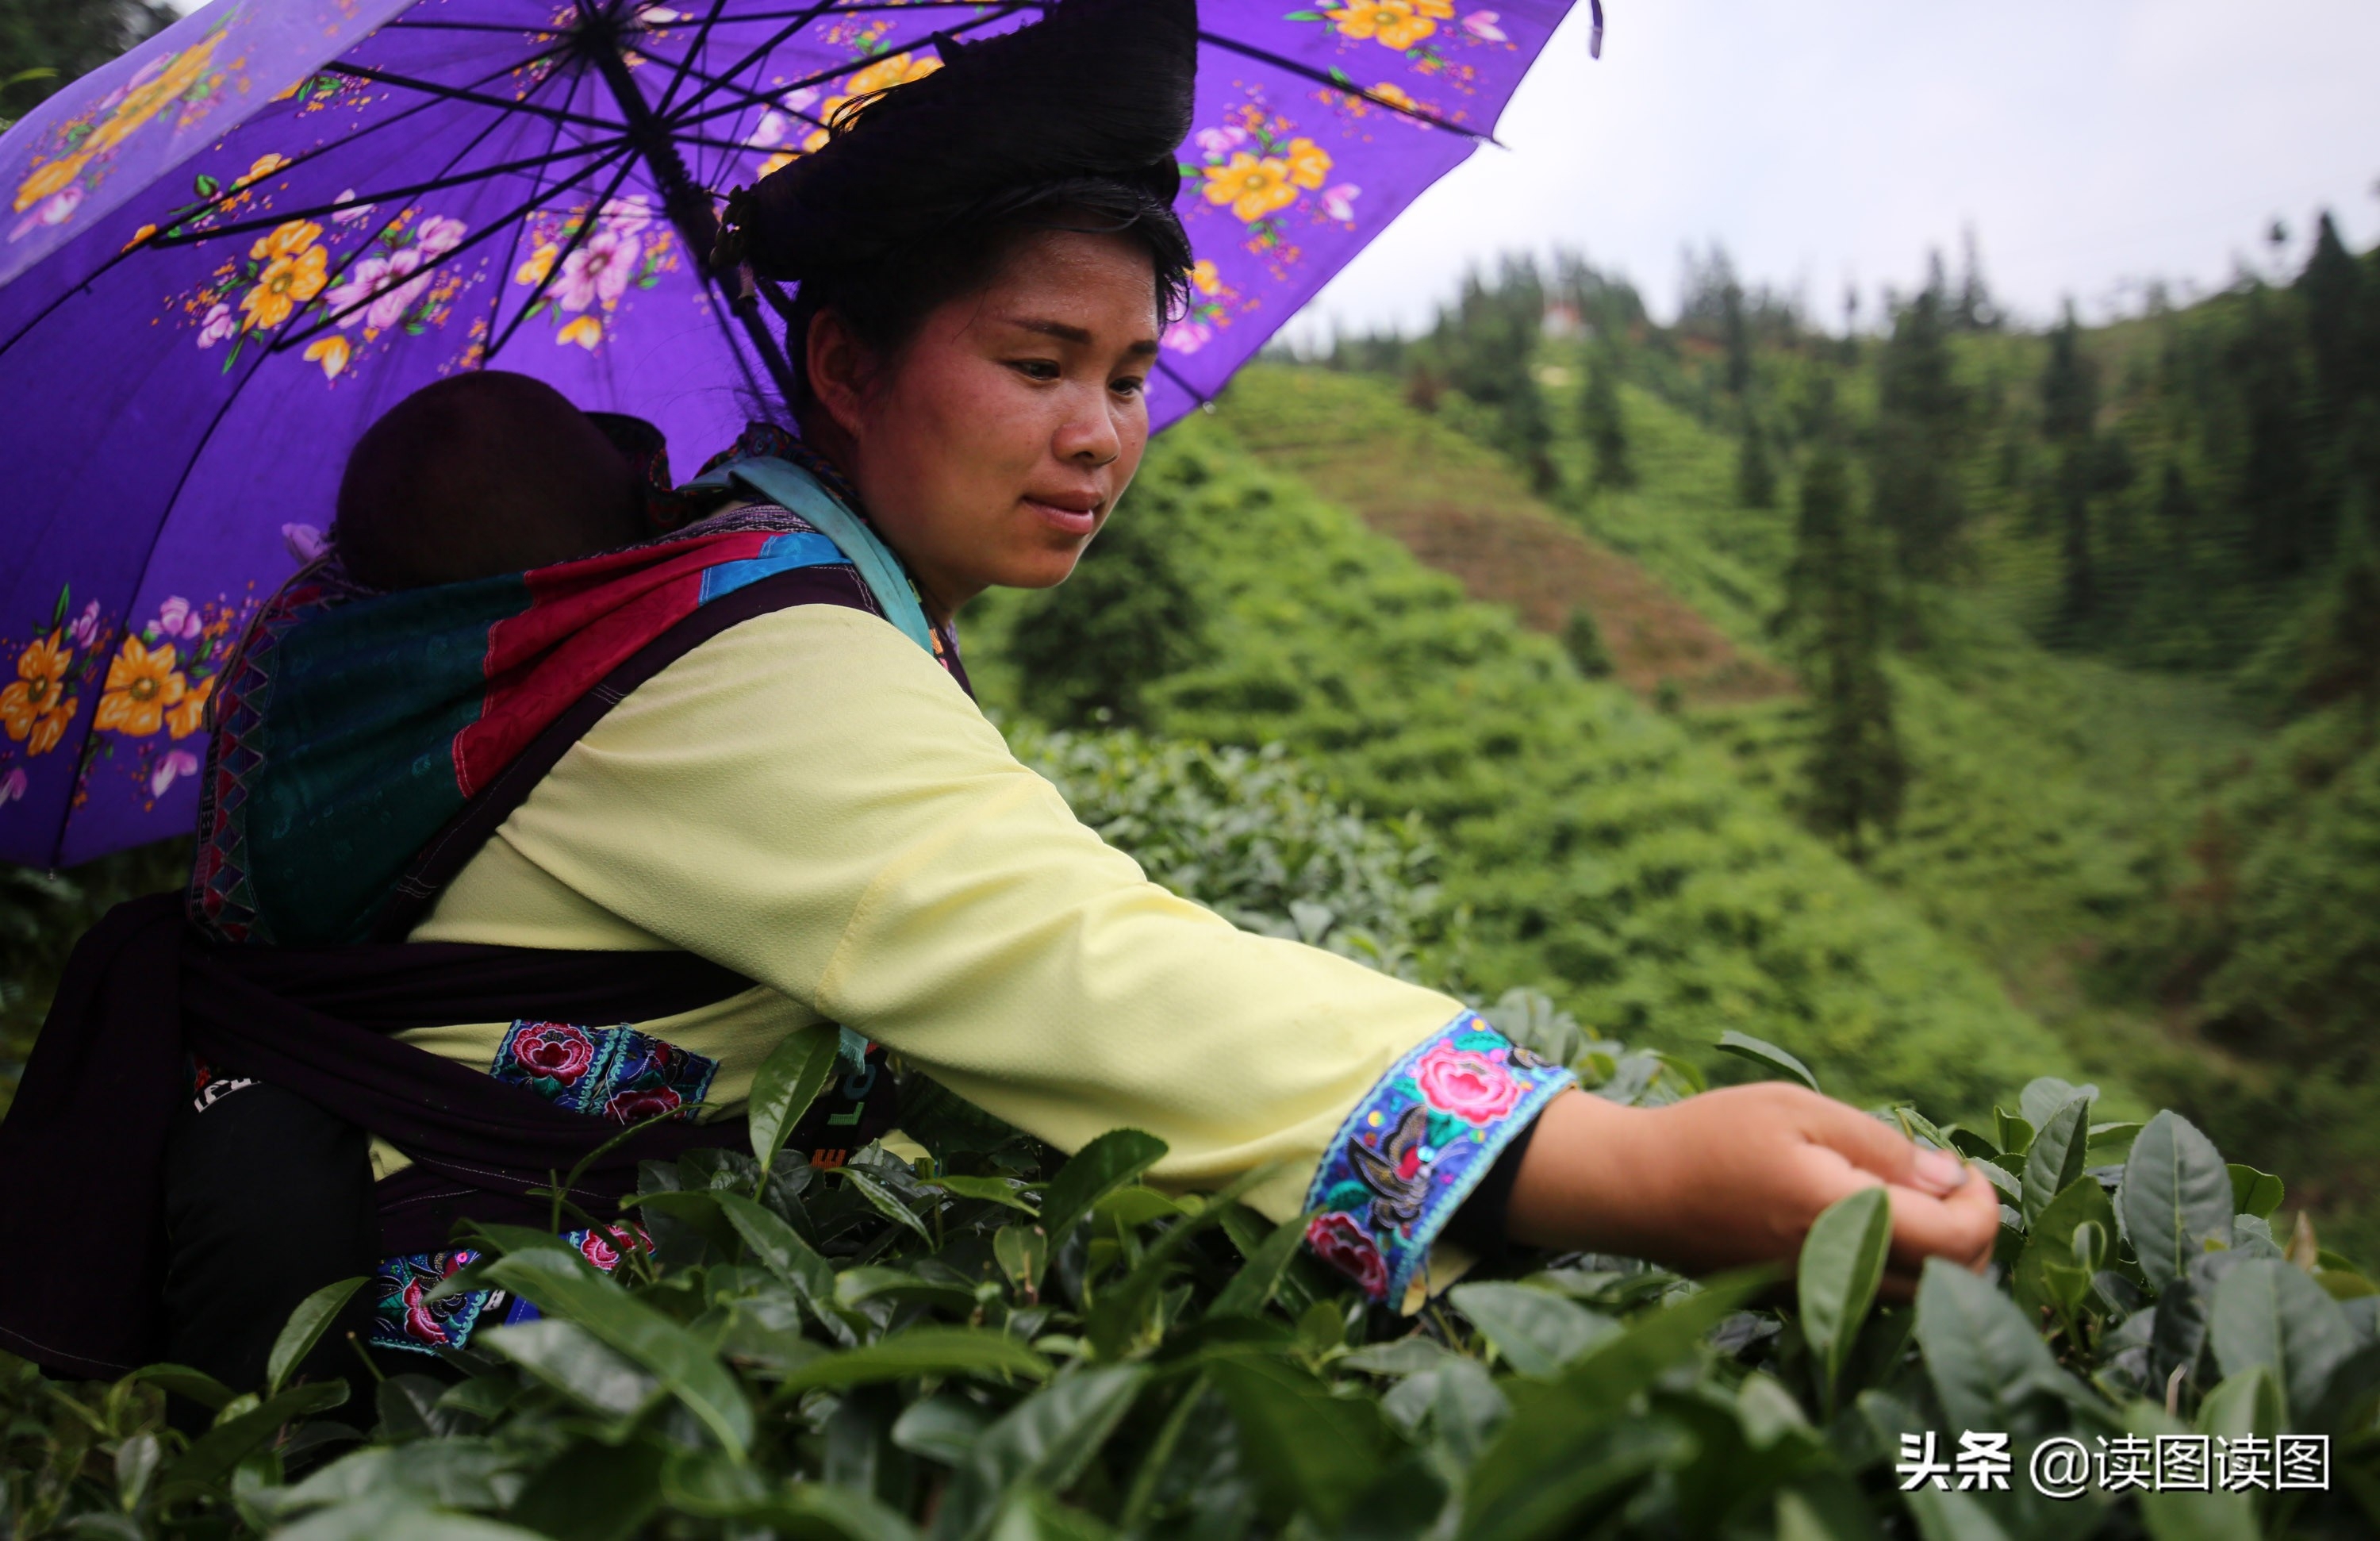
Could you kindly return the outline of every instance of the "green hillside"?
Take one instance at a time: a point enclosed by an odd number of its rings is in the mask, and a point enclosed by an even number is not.
[[[1568,262],[1548,282],[1523,262],[1471,285],[1423,338],[1342,340],[1328,368],[1249,370],[1224,409],[1267,462],[1312,479],[1441,565],[1453,519],[1398,507],[1403,485],[1433,479],[1454,504],[1528,505],[1629,561],[1706,618],[1743,657],[1804,676],[1818,647],[1852,647],[1877,684],[1729,698],[1685,673],[1628,679],[1779,810],[1832,834],[1844,783],[1888,793],[1850,837],[1866,872],[1985,966],[2091,1071],[2185,1109],[2244,1158],[2309,1175],[2295,1194],[2358,1245],[2380,1237],[2380,1122],[2371,1118],[2380,916],[2370,892],[2380,835],[2380,254],[2348,255],[2326,225],[2306,273],[2286,289],[2256,285],[2103,328],[2005,331],[1973,285],[1903,298],[1883,340],[1814,334],[1790,302],[1709,270],[1674,325],[1655,325],[1626,284]],[[1849,547],[1815,550],[1802,472],[1827,453],[1850,470]],[[1846,760],[1828,734],[1864,723],[1876,760]],[[1867,627],[1814,635],[1813,601]],[[1541,334],[1534,321],[1557,298],[1578,319]],[[1580,589],[1574,602],[1607,622],[1599,596]]]
[[[1749,1031],[1791,1048],[1848,1095],[1914,1097],[1948,1114],[1983,1115],[1994,1096],[2034,1074],[2070,1073],[2075,1059],[2007,998],[1986,971],[1742,782],[1729,759],[1616,686],[1582,679],[1552,641],[1527,632],[1507,610],[1477,603],[1304,480],[1263,465],[1233,431],[1261,431],[1263,386],[1253,380],[1214,417],[1183,424],[1156,447],[1126,509],[1132,535],[1087,558],[1078,581],[1046,596],[999,596],[970,614],[970,641],[989,701],[1017,710],[1019,677],[1001,661],[1027,635],[1043,644],[1121,624],[1098,579],[1102,564],[1160,561],[1191,590],[1205,622],[1192,661],[1142,688],[1147,727],[1167,735],[1235,744],[1285,743],[1376,815],[1417,811],[1435,841],[1454,923],[1435,940],[1437,964],[1476,992],[1537,985],[1601,1033],[1698,1053],[1728,1027]]]

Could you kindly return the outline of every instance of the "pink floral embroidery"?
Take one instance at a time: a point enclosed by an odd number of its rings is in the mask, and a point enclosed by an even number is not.
[[[1464,30],[1473,36],[1490,42],[1503,42],[1508,41],[1508,35],[1499,27],[1500,12],[1483,9],[1472,12],[1462,18],[1462,24]]]
[[[30,781],[25,770],[18,769],[10,771],[6,778],[0,778],[0,807],[13,800],[21,800],[25,795]]]
[[[568,1084],[574,1082],[585,1072],[594,1056],[594,1046],[586,1031],[565,1024],[543,1025],[520,1035],[512,1046],[512,1053],[520,1064],[539,1074]]]
[[[1508,1070],[1503,1051],[1481,1051],[1459,1048],[1448,1040],[1433,1045],[1415,1068],[1414,1078],[1432,1107],[1459,1116],[1474,1123],[1486,1124],[1508,1115],[1527,1092],[1527,1086]]]
[[[434,1317],[423,1303],[424,1289],[417,1280],[405,1287],[403,1298],[407,1329],[426,1343],[443,1344],[448,1341],[448,1335],[444,1326]]]
[[[624,1124],[636,1122],[676,1110],[684,1105],[684,1098],[675,1091],[667,1087],[655,1087],[620,1093],[606,1104],[603,1114]]]
[[[1305,1241],[1322,1261],[1359,1284],[1369,1296],[1378,1300],[1386,1294],[1388,1280],[1387,1267],[1376,1244],[1349,1214],[1334,1212],[1318,1216],[1307,1228]]]

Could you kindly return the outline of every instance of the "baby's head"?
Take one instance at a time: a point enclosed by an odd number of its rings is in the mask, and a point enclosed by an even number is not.
[[[641,485],[625,458],[593,419],[552,387],[522,374],[483,370],[459,374],[428,385],[400,402],[369,429],[350,455],[340,487],[333,540],[351,576],[375,589],[398,590],[516,573],[635,543],[650,535]]]

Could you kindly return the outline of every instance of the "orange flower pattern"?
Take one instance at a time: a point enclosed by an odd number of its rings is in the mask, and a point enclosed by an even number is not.
[[[188,692],[188,680],[176,667],[176,649],[168,642],[146,647],[139,637],[128,637],[111,664],[93,725],[96,731],[112,731],[138,736],[157,733],[164,724],[166,710],[181,703]]]
[[[0,691],[0,726],[11,739],[28,744],[28,755],[41,755],[55,748],[79,703],[68,692],[74,656],[61,629],[31,641],[17,661],[17,679]]]

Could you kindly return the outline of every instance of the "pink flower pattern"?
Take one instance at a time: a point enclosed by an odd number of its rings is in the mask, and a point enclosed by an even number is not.
[[[1572,1073],[1516,1046],[1485,1020],[1466,1011],[1410,1051],[1363,1097],[1329,1147],[1307,1195],[1307,1242],[1318,1258],[1358,1283],[1373,1300],[1401,1304],[1444,1227],[1502,1152],[1545,1105],[1575,1079]]]

